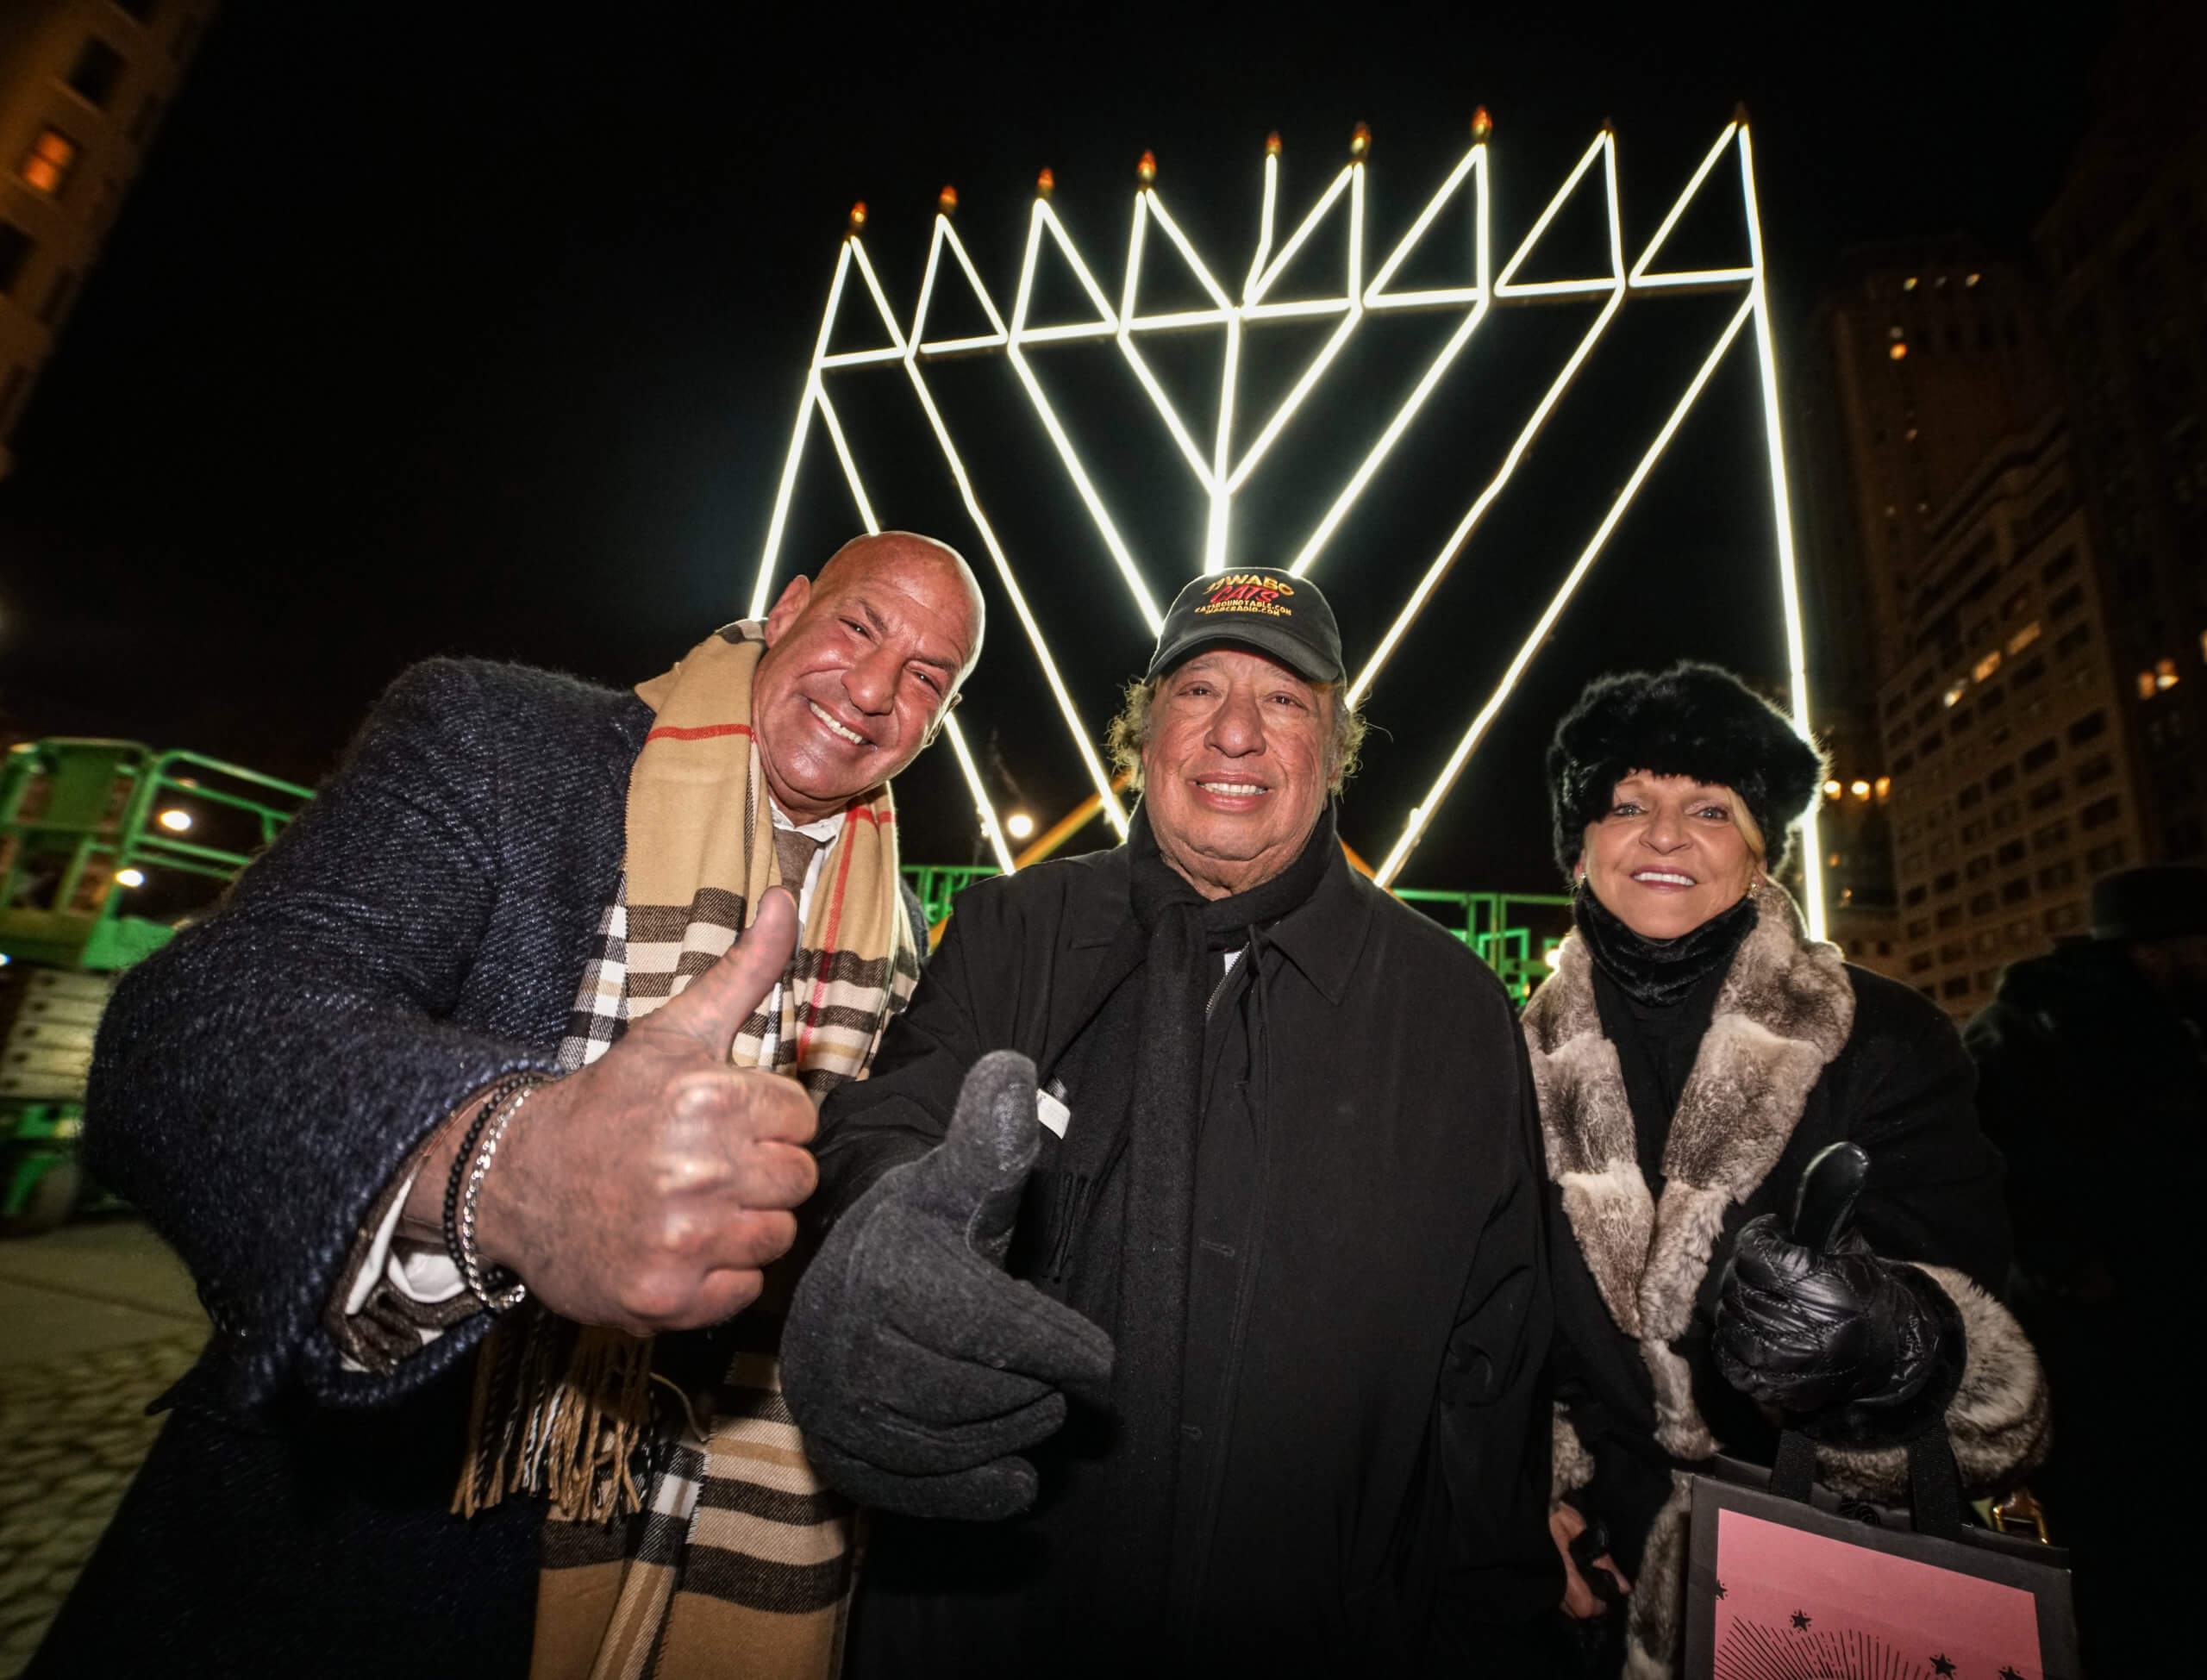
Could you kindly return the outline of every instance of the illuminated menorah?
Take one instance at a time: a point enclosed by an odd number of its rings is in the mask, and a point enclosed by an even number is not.
[[[1122,839],[1129,820],[928,385],[925,365],[941,357],[1003,352],[1152,634],[1162,621],[1158,599],[1062,423],[1028,352],[1053,343],[1111,340],[1155,408],[1180,458],[1209,501],[1203,553],[1207,571],[1227,567],[1235,501],[1367,315],[1387,311],[1460,312],[1461,317],[1299,548],[1290,570],[1309,573],[1441,381],[1492,312],[1507,305],[1580,297],[1604,301],[1491,476],[1440,547],[1347,691],[1350,704],[1361,701],[1459,558],[1629,297],[1663,293],[1740,293],[1740,301],[1495,687],[1463,733],[1375,875],[1382,886],[1395,880],[1530,662],[1729,350],[1752,324],[1774,511],[1774,545],[1795,719],[1805,734],[1810,726],[1804,652],[1750,135],[1743,114],[1725,125],[1645,247],[1627,266],[1619,204],[1616,137],[1605,125],[1497,272],[1491,272],[1489,122],[1483,109],[1472,122],[1472,144],[1367,281],[1365,275],[1366,128],[1358,124],[1348,161],[1275,252],[1280,141],[1267,141],[1259,238],[1237,302],[1219,282],[1158,194],[1154,159],[1142,156],[1122,284],[1115,307],[1052,208],[1052,173],[1041,172],[1008,322],[953,227],[954,192],[941,194],[918,299],[908,327],[895,315],[862,241],[866,207],[855,206],[841,244],[778,491],[750,609],[765,612],[813,417],[821,420],[865,528],[880,530],[826,378],[866,365],[900,364],[1039,664],[1107,818]],[[1335,329],[1237,457],[1233,448],[1245,332],[1270,322],[1331,318]],[[1748,247],[1741,265],[1665,272],[1654,266],[1670,234],[1729,155],[1735,159]],[[1226,334],[1216,409],[1208,446],[1175,406],[1141,351],[1147,334],[1210,328]],[[1607,221],[1608,272],[1573,280],[1517,280],[1559,213],[1597,171]],[[1468,195],[1474,219],[1471,276],[1460,285],[1397,290],[1396,278],[1448,206]],[[1303,247],[1335,215],[1346,215],[1346,272],[1339,294],[1280,300],[1272,289]],[[1144,253],[1154,229],[1163,235],[1210,300],[1209,308],[1144,314],[1140,294]],[[1094,313],[1085,320],[1038,324],[1031,316],[1038,268],[1047,248],[1069,265]],[[987,334],[931,340],[927,330],[939,287],[963,281],[990,324]],[[877,348],[829,352],[854,269],[886,338]],[[955,715],[947,731],[991,849],[1006,871],[1015,859]],[[1804,852],[1810,934],[1824,935],[1822,870],[1812,815]]]

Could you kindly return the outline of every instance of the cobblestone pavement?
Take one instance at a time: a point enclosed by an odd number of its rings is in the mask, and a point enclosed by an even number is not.
[[[32,1364],[0,1366],[0,1680],[13,1680],[25,1665],[102,1533],[163,1420],[145,1415],[145,1407],[190,1367],[204,1331],[179,1326],[173,1333],[124,1346]]]

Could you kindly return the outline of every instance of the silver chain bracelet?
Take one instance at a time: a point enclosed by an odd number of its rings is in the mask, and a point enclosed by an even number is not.
[[[527,1298],[527,1285],[515,1277],[509,1287],[505,1282],[514,1275],[502,1268],[485,1266],[477,1245],[476,1229],[481,1189],[505,1132],[535,1088],[550,1079],[539,1079],[528,1084],[507,1099],[484,1128],[467,1171],[455,1222],[456,1257],[466,1288],[489,1311],[500,1312],[513,1308]]]

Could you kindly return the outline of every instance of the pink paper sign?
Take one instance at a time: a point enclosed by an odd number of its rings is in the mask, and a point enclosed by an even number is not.
[[[1718,1512],[1714,1671],[1716,1680],[2043,1680],[2035,1598],[2024,1590],[1920,1562],[1849,1545],[1728,1509]]]

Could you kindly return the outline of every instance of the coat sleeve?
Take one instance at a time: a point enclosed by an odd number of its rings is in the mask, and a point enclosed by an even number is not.
[[[1974,1070],[1951,1022],[1929,1008],[1876,1059],[1867,1059],[1860,1105],[1847,1122],[1848,1134],[1871,1157],[1871,1175],[1856,1216],[1857,1229],[1877,1254],[1916,1265],[1945,1295],[1965,1340],[1964,1366],[1946,1421],[1965,1483],[1976,1493],[2010,1485],[2043,1458],[2050,1441],[2049,1407],[2043,1373],[2029,1339],[1996,1296],[2005,1283],[2012,1248],[2000,1158],[1977,1123]],[[1824,1479],[1842,1491],[1884,1498],[1907,1486],[1900,1449],[1826,1449],[1819,1457]]]
[[[402,675],[370,715],[341,770],[267,853],[244,873],[216,910],[124,977],[102,1022],[88,1090],[85,1145],[90,1170],[138,1207],[189,1265],[217,1333],[217,1404],[253,1409],[298,1382],[327,1403],[372,1406],[397,1399],[449,1368],[481,1336],[485,1317],[459,1325],[385,1377],[348,1371],[322,1320],[367,1213],[441,1120],[502,1072],[552,1065],[552,1052],[466,1031],[448,1023],[501,890],[493,763],[476,677],[457,661],[433,661]]]
[[[1545,1181],[1529,1066],[1522,1037],[1505,1025],[1503,1036],[1514,1051],[1515,1101],[1507,1104],[1512,1136],[1498,1155],[1503,1179],[1481,1230],[1444,1358],[1436,1409],[1439,1454],[1452,1526],[1435,1628],[1435,1656],[1468,1663],[1468,1672],[1516,1672],[1504,1657],[1562,1597],[1562,1569],[1548,1532],[1552,1413],[1548,1366],[1554,1324],[1544,1219]]]
[[[809,1231],[823,1233],[885,1171],[931,1150],[946,1134],[964,1076],[984,1051],[971,983],[972,952],[978,924],[992,920],[971,889],[961,897],[938,948],[925,964],[908,1007],[890,1023],[866,1078],[840,1084],[824,1102],[815,1150],[820,1183],[803,1215]]]

